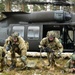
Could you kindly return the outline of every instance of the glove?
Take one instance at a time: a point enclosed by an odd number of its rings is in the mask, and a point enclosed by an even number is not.
[[[61,52],[58,52],[58,56],[60,57],[61,56]]]
[[[5,52],[2,52],[2,57],[6,56],[5,55]]]
[[[40,51],[43,52],[44,51],[44,47],[43,47],[39,45]]]
[[[61,57],[61,52],[56,52],[54,53],[57,58]]]
[[[46,52],[51,52],[49,53],[55,52],[53,50],[48,47],[45,47],[44,50]]]
[[[9,46],[8,46],[6,47],[6,51],[8,51],[12,48]]]
[[[27,58],[26,56],[22,56],[21,59],[21,61],[25,63]]]

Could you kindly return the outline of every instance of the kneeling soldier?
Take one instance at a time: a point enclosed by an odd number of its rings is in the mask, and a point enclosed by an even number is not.
[[[47,33],[47,37],[43,38],[40,43],[39,48],[41,47],[47,51],[47,54],[49,65],[51,65],[51,63],[53,63],[53,66],[55,64],[54,55],[57,57],[61,56],[61,54],[63,51],[63,46],[56,36],[55,37],[55,32],[53,31],[48,31]],[[52,51],[53,51],[53,52],[52,53]],[[50,59],[50,57],[51,57],[51,58]],[[51,61],[52,61],[52,62],[51,62]]]
[[[10,50],[11,54],[11,63],[10,70],[14,69],[16,66],[16,58],[15,53],[18,53],[20,56],[21,60],[24,64],[24,67],[26,67],[26,57],[27,59],[26,53],[28,49],[28,46],[26,45],[28,45],[22,37],[20,36],[19,35],[17,32],[14,32],[13,34],[6,39],[4,46],[7,51]]]
[[[68,72],[72,72],[70,73],[75,72],[75,53],[73,54],[72,55],[70,59],[67,63],[65,67],[65,70]]]

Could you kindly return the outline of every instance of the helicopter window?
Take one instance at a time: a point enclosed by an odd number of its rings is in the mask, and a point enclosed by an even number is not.
[[[40,30],[39,26],[29,26],[28,29],[28,36],[27,34],[28,39],[35,40],[39,39],[39,28]]]
[[[20,34],[18,35],[24,38],[24,26],[13,26],[13,32],[18,32]]]
[[[71,31],[68,31],[68,43],[74,42],[73,41],[73,31],[69,30]]]

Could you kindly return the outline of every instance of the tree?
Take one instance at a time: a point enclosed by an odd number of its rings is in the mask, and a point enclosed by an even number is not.
[[[41,8],[40,10],[44,10],[46,9],[44,5],[40,5],[40,9]]]
[[[5,0],[5,11],[11,11],[11,0]]]
[[[25,12],[29,12],[29,10],[27,4],[24,5],[24,10]]]
[[[71,2],[75,4],[75,1],[75,0],[68,0]],[[72,7],[74,13],[75,11],[75,5],[73,6]]]
[[[5,11],[5,7],[3,1],[4,0],[1,0],[0,5],[0,21],[3,17],[3,14],[1,12]]]
[[[39,10],[38,5],[34,5],[33,10],[34,11],[35,11]]]

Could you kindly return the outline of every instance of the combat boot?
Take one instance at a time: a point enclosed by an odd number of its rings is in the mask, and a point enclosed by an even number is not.
[[[27,58],[26,56],[22,56],[21,59],[22,63],[23,61],[24,66],[21,68],[22,70],[26,68],[27,64],[26,62]]]
[[[27,67],[26,63],[23,63],[23,67],[22,65],[21,70],[27,69],[25,68]]]
[[[16,67],[16,63],[13,63],[11,64],[9,69],[12,70],[14,70]]]

